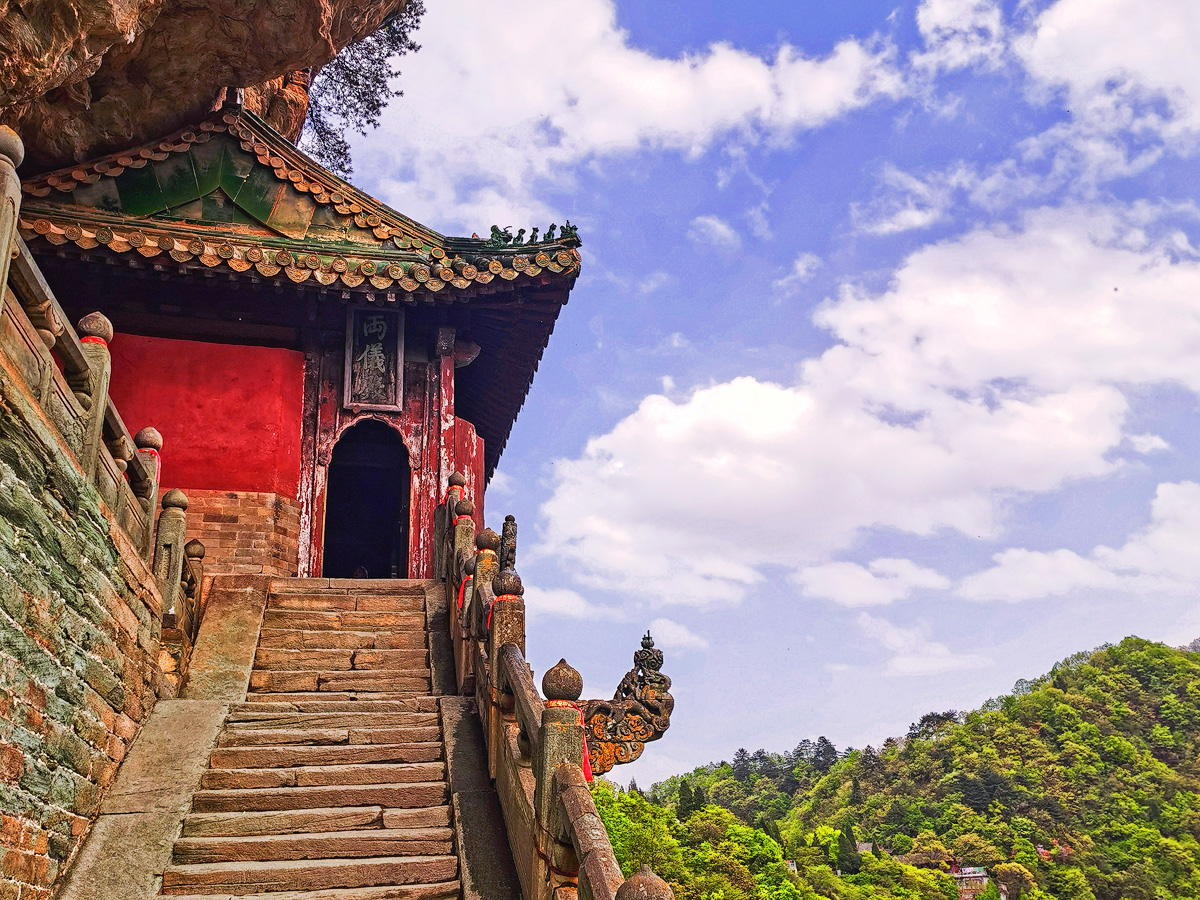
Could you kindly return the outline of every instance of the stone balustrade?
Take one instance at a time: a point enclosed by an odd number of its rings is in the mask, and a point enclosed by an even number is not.
[[[4,286],[0,326],[0,356],[16,382],[61,441],[81,473],[94,486],[106,516],[151,567],[162,602],[161,615],[153,624],[153,637],[159,639],[163,625],[185,632],[187,646],[174,654],[181,665],[198,626],[201,546],[194,547],[190,558],[185,551],[187,498],[178,489],[166,493],[157,522],[162,435],[151,426],[131,435],[108,393],[112,369],[109,347],[114,335],[112,323],[99,311],[83,316],[74,328],[16,230],[21,188],[15,170],[22,157],[21,142],[11,130],[0,127],[0,285]]]
[[[640,754],[642,742],[631,741],[636,750],[603,739],[611,731],[628,737],[631,723],[654,722],[653,728],[639,731],[643,740],[654,740],[666,727],[673,704],[668,691],[670,681],[658,671],[663,658],[648,637],[613,701],[581,701],[583,678],[563,660],[544,674],[539,694],[525,656],[525,611],[522,582],[516,572],[517,526],[512,516],[506,517],[500,535],[488,528],[476,534],[472,503],[465,493],[465,478],[452,476],[439,520],[438,574],[445,580],[458,687],[462,693],[475,696],[483,730],[489,774],[495,783],[524,900],[674,900],[669,886],[646,868],[625,880],[590,794],[587,756],[592,737],[585,738],[585,720],[607,767]]]

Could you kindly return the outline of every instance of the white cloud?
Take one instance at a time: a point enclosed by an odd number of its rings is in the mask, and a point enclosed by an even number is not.
[[[879,195],[868,204],[852,204],[851,211],[859,230],[871,234],[886,235],[927,228],[943,219],[958,190],[971,188],[977,180],[975,174],[959,163],[945,171],[918,178],[887,163],[882,171]]]
[[[619,610],[592,603],[573,590],[560,588],[546,589],[531,585],[526,587],[523,596],[527,611],[531,618],[542,617],[553,617],[588,620],[624,621],[626,616]]]
[[[1127,386],[1172,381],[1200,394],[1200,307],[1200,264],[1180,253],[1170,235],[1155,237],[1151,217],[1081,206],[1034,211],[1018,228],[981,228],[910,255],[880,295],[847,285],[816,317],[838,342],[822,355],[805,361],[796,384],[777,384],[746,377],[704,387],[682,397],[650,396],[607,433],[591,439],[580,457],[554,463],[552,497],[542,506],[542,553],[555,554],[578,583],[666,602],[701,604],[737,602],[769,568],[812,569],[845,552],[864,529],[883,528],[928,536],[949,528],[972,537],[997,536],[1007,500],[1017,494],[1055,490],[1073,479],[1103,477],[1117,465],[1110,456],[1126,438]]]
[[[1151,508],[1151,523],[1131,536],[1121,548],[1097,547],[1086,558],[1064,548],[1046,553],[1013,548],[997,555],[991,568],[964,579],[957,592],[966,599],[1020,601],[1085,590],[1119,591],[1139,596],[1162,594],[1187,597],[1195,595],[1200,576],[1200,558],[1194,550],[1200,541],[1200,485],[1193,482],[1159,484]]]
[[[699,650],[706,649],[709,645],[708,641],[695,633],[685,626],[666,618],[657,618],[649,625],[649,630],[654,639],[657,646],[665,650],[683,650],[694,649]]]
[[[998,3],[993,0],[923,0],[917,11],[917,24],[927,51],[915,56],[913,61],[917,66],[933,70],[962,68],[974,65],[996,66],[1005,50],[1005,31],[1002,12]]]
[[[796,258],[789,274],[773,282],[771,287],[783,297],[793,296],[799,289],[801,285],[811,280],[816,271],[822,264],[821,258],[810,252],[802,252]]]
[[[690,224],[687,235],[689,239],[699,244],[705,244],[721,250],[730,251],[737,250],[741,245],[741,238],[735,229],[725,221],[716,215],[705,215],[694,218]]]
[[[524,591],[523,598],[530,618],[549,618],[580,619],[595,623],[602,619],[606,622],[625,622],[625,613],[608,606],[602,606],[584,598],[569,588],[540,588],[530,584]]]
[[[492,476],[487,486],[488,493],[511,494],[513,490],[512,479],[502,471],[498,470],[493,472]]]
[[[360,171],[388,173],[370,187],[403,212],[436,225],[481,229],[494,222],[526,224],[552,215],[536,197],[539,179],[567,179],[575,166],[592,159],[649,148],[693,154],[726,139],[784,141],[880,99],[898,97],[907,90],[889,48],[846,39],[823,58],[809,58],[787,43],[769,60],[718,42],[701,52],[667,59],[633,46],[617,24],[613,0],[576,0],[567,12],[555,0],[523,0],[501,4],[479,0],[448,0],[430,5],[421,26],[422,51],[402,61],[404,97],[387,107],[380,130],[353,142]]]
[[[904,628],[863,612],[857,617],[857,623],[869,639],[874,640],[893,654],[884,672],[887,676],[921,676],[938,674],[957,670],[982,668],[994,664],[990,658],[976,654],[957,654],[944,644],[932,640],[923,627]]]
[[[1011,44],[1032,77],[1034,98],[1045,100],[1059,94],[1071,118],[1024,142],[1019,153],[1025,163],[1047,162],[1044,177],[1053,183],[1076,179],[1075,188],[1087,190],[1099,182],[1137,174],[1156,162],[1166,149],[1187,153],[1195,151],[1200,133],[1200,70],[1191,61],[1200,35],[1200,6],[1190,0],[1059,0],[1040,13],[1029,30]]]
[[[836,562],[803,568],[796,576],[806,595],[830,600],[846,606],[865,606],[886,604],[906,598],[917,589],[935,590],[947,588],[952,583],[934,570],[921,567],[906,559],[882,558],[871,562],[866,566],[848,562]]]
[[[1045,83],[1065,89],[1073,115],[1118,127],[1128,126],[1130,112],[1146,126],[1159,125],[1167,136],[1181,136],[1200,127],[1200,68],[1194,64],[1194,49],[1200,41],[1200,6],[1190,0],[1059,0],[1039,15],[1032,30],[1015,43],[1016,50],[1032,74]],[[1169,112],[1154,104],[1143,105],[1156,99],[1166,103]]]
[[[1139,434],[1129,436],[1130,443],[1135,451],[1140,454],[1147,454],[1158,451],[1171,449],[1169,443],[1160,436],[1153,434]]]

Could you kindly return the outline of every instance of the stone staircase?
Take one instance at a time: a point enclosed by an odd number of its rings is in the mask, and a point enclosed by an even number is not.
[[[439,900],[460,897],[459,862],[452,823],[439,700],[433,693],[425,596],[438,588],[432,581],[273,580],[244,703],[231,706],[162,877],[162,894],[176,898],[240,897],[261,900]]]

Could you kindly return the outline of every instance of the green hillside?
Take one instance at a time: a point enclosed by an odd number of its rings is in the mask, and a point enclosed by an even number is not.
[[[1165,900],[1200,897],[1200,654],[1129,637],[1119,644],[1068,658],[1046,675],[969,713],[931,713],[910,727],[909,734],[874,747],[838,751],[828,740],[802,741],[791,754],[739,751],[732,763],[712,764],[655,786],[644,795],[597,782],[595,799],[626,873],[646,862],[674,886],[678,900],[731,900],[805,898],[958,898],[952,866],[983,866],[1014,897],[1062,900]],[[995,882],[982,897],[999,896]]]

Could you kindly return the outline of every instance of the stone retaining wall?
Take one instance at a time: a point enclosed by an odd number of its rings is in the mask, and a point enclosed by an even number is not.
[[[113,525],[97,493],[4,356],[0,355],[0,900],[50,898],[50,888],[74,856],[97,813],[101,797],[154,701],[161,676],[156,663],[160,647],[161,600],[149,568],[121,530]]]
[[[300,509],[296,501],[275,493],[184,489],[189,499],[187,537],[200,539],[205,546],[205,570],[214,574],[259,574],[293,576],[298,573],[298,545],[300,526]]]

